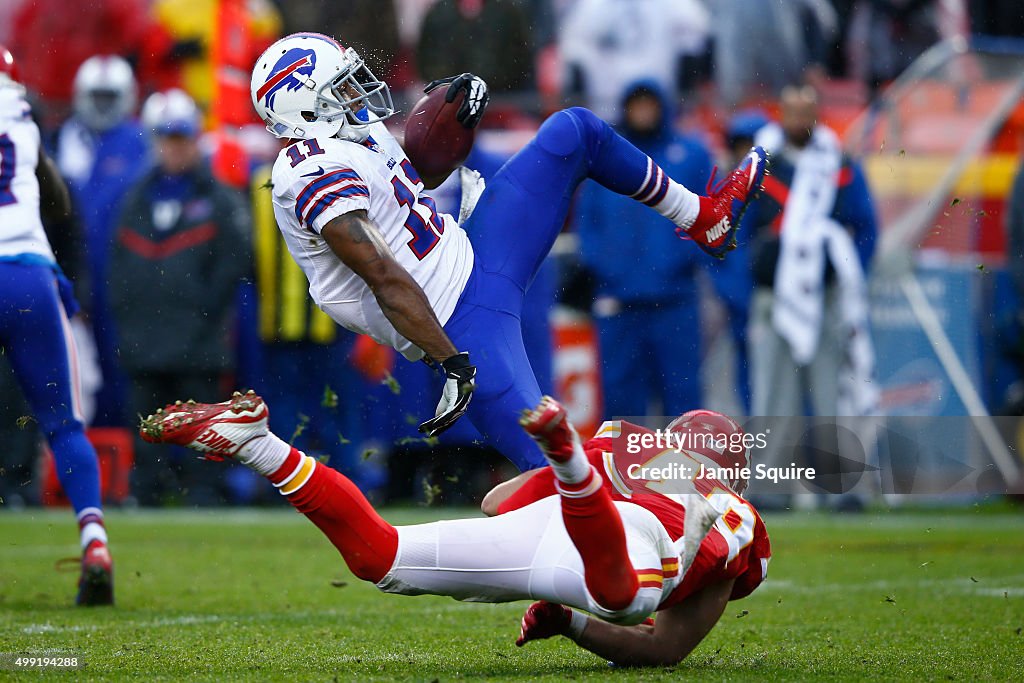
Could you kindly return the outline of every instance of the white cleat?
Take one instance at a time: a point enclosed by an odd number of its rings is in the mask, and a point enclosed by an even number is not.
[[[255,438],[268,435],[269,410],[262,398],[250,390],[244,394],[237,392],[228,401],[212,404],[197,403],[191,400],[184,403],[180,401],[168,405],[142,420],[139,427],[140,436],[149,443],[165,443],[183,446],[206,454],[211,460],[234,456],[244,444]]]

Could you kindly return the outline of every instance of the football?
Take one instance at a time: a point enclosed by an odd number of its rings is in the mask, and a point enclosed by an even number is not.
[[[404,148],[408,157],[429,188],[433,181],[440,183],[468,157],[474,141],[474,130],[465,128],[455,118],[465,94],[461,89],[451,103],[444,101],[448,86],[441,86],[433,90],[418,101],[408,116],[405,128]]]

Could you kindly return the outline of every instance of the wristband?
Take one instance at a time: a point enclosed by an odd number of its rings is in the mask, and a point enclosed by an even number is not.
[[[583,613],[576,610],[570,610],[571,613],[570,622],[566,631],[566,635],[574,641],[581,637],[589,621],[589,617]]]

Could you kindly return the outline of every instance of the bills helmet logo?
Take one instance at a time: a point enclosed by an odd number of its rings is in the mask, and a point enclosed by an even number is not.
[[[287,51],[275,64],[271,70],[271,74],[264,84],[259,88],[256,94],[258,100],[263,100],[265,105],[269,109],[273,109],[276,95],[283,87],[286,91],[294,91],[300,89],[304,85],[295,74],[307,77],[311,76],[316,64],[316,53],[310,49],[293,48]]]

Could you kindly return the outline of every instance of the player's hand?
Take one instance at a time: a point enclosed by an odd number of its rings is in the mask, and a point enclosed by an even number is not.
[[[522,619],[520,636],[516,641],[516,646],[520,647],[531,640],[544,639],[567,633],[571,622],[572,610],[562,605],[539,600],[528,607]]]
[[[444,360],[440,364],[446,378],[442,396],[435,413],[435,417],[419,425],[419,431],[431,438],[447,430],[467,411],[475,386],[476,367],[470,364],[468,353],[463,352]]]
[[[425,87],[424,92],[428,93],[442,85],[448,85],[445,100],[450,103],[454,101],[459,91],[464,90],[465,96],[456,114],[456,118],[466,129],[473,129],[479,124],[489,101],[489,94],[487,85],[482,79],[470,73],[464,73],[460,75],[432,81]]]

